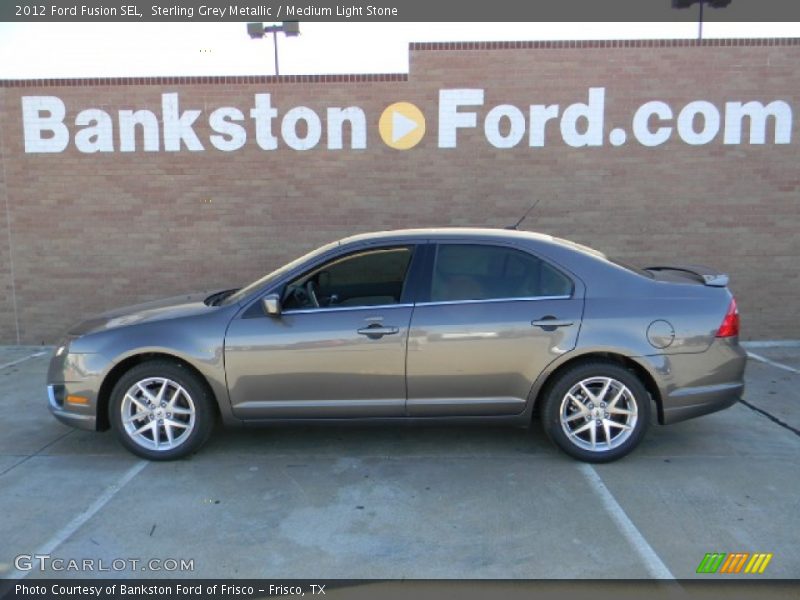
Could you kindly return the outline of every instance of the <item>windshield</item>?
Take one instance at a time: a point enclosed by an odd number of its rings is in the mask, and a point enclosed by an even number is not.
[[[223,306],[235,303],[245,298],[257,290],[267,285],[301,264],[338,246],[341,242],[337,241],[325,245],[306,254],[282,266],[263,277],[240,289],[223,300],[220,304]]]

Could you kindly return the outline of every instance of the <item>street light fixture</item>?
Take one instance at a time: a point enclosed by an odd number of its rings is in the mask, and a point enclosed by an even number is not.
[[[702,41],[704,4],[708,4],[712,8],[725,8],[730,4],[732,0],[672,0],[672,8],[677,9],[686,9],[691,7],[695,3],[699,4],[698,33],[698,40]]]
[[[286,37],[294,37],[300,35],[299,26],[299,22],[295,21],[286,21],[279,25],[264,26],[263,23],[247,23],[247,32],[252,39],[262,39],[266,33],[273,33],[274,49],[274,54],[275,76],[279,75],[278,47],[277,34],[282,31]]]

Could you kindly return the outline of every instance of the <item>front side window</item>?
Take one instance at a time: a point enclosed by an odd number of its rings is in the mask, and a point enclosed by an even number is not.
[[[438,246],[431,283],[431,301],[456,301],[568,296],[572,294],[573,288],[572,282],[563,274],[539,258],[518,250],[499,246],[459,244],[442,244]]]
[[[284,290],[282,303],[285,310],[298,309],[371,306],[395,304],[400,302],[413,251],[411,246],[396,247],[366,250],[335,259],[292,281]]]

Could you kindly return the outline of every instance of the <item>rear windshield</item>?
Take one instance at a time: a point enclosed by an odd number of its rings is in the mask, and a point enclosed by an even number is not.
[[[625,269],[646,277],[650,278],[654,278],[653,274],[645,269],[631,265],[627,263],[614,258],[605,257],[607,258],[605,259],[612,263]]]
[[[644,269],[614,258],[609,257],[605,254],[595,249],[572,241],[559,238],[553,238],[558,240],[558,242],[571,247],[582,252],[589,254],[644,277],[653,278],[653,274]]]

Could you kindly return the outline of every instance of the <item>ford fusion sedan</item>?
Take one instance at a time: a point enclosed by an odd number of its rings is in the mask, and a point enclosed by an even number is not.
[[[624,456],[641,443],[653,415],[664,425],[717,411],[735,403],[742,393],[746,355],[738,343],[739,315],[725,275],[706,267],[675,265],[638,269],[621,264],[592,249],[551,236],[512,230],[476,229],[421,229],[359,235],[326,245],[282,267],[242,289],[177,297],[108,312],[74,325],[52,355],[47,384],[50,410],[62,422],[93,431],[112,430],[129,451],[152,460],[176,459],[198,450],[220,419],[225,425],[339,423],[476,423],[527,427],[537,415],[547,436],[566,453],[581,460],[604,463]]]

